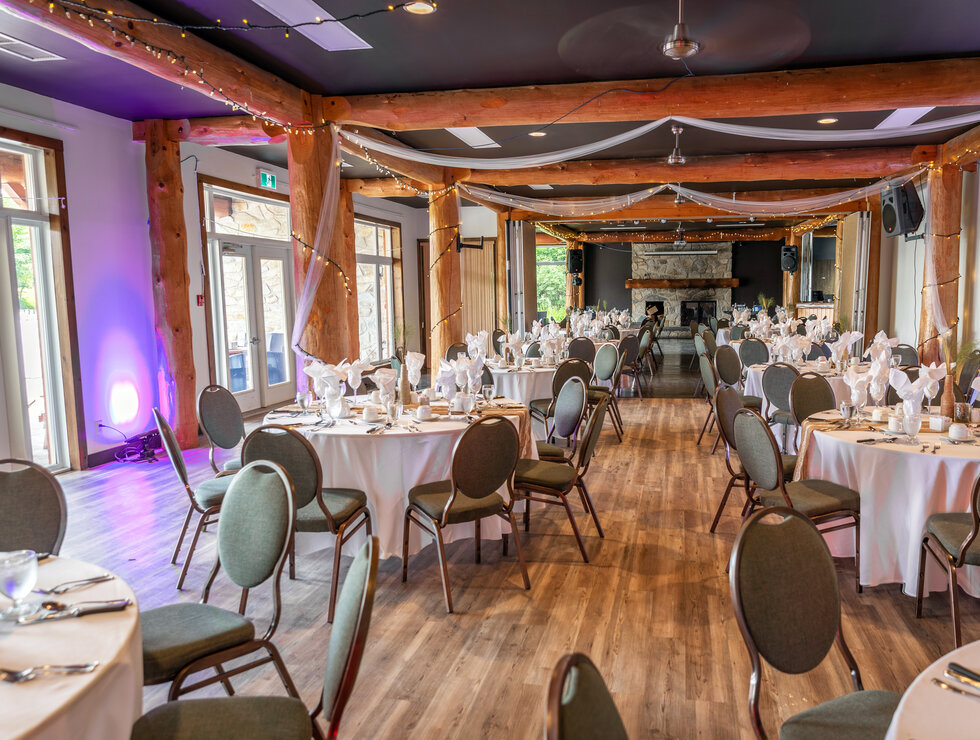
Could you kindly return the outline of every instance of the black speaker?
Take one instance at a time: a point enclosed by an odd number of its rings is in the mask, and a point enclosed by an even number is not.
[[[882,227],[886,235],[891,236],[913,233],[918,229],[924,214],[924,209],[915,187],[911,182],[907,182],[902,185],[886,186],[881,193],[881,211]]]
[[[567,272],[570,274],[575,274],[583,272],[583,251],[580,249],[569,249],[567,252]]]
[[[799,261],[798,248],[796,245],[784,245],[781,249],[781,269],[786,272],[795,272],[798,268]]]
[[[571,282],[573,286],[577,287],[583,285],[583,280],[581,276],[576,274],[572,278]]]

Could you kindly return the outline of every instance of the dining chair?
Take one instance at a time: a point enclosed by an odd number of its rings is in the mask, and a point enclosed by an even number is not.
[[[596,349],[595,345],[592,340],[586,337],[578,337],[570,340],[567,350],[568,357],[580,359],[592,364],[595,357]]]
[[[789,428],[797,423],[790,409],[789,394],[793,383],[800,373],[793,365],[783,362],[777,362],[767,366],[763,372],[762,379],[763,392],[767,403],[766,408],[770,425],[783,424],[783,449],[785,450],[789,437]]]
[[[545,728],[545,740],[628,740],[628,736],[615,703],[598,669],[587,655],[580,653],[563,655],[552,671],[547,697]]]
[[[973,350],[967,356],[960,366],[960,374],[957,382],[957,386],[962,394],[968,399],[972,396],[973,392],[970,385],[980,372],[980,350]]]
[[[201,532],[209,525],[217,522],[222,502],[234,476],[226,475],[203,481],[192,489],[189,483],[187,467],[175,435],[171,427],[158,408],[153,408],[152,412],[162,441],[162,445],[170,460],[180,482],[183,486],[189,500],[189,507],[170,562],[175,565],[192,518],[195,513],[200,515],[199,519],[177,582],[177,589],[181,590]]]
[[[617,378],[622,368],[622,357],[615,346],[607,343],[598,348],[595,360],[593,364],[593,376],[588,387],[588,404],[594,405],[605,396],[609,398],[612,412],[610,418],[619,441],[622,441],[622,422],[615,393]]]
[[[836,642],[850,674],[854,692],[815,705],[788,718],[778,732],[784,740],[819,738],[884,738],[901,697],[894,692],[864,689],[859,668],[844,638],[841,616],[841,600],[834,563],[821,533],[808,518],[791,508],[780,506],[760,510],[749,517],[740,529],[731,554],[729,574],[731,595],[737,622],[748,651],[752,669],[749,685],[749,715],[757,738],[767,738],[759,709],[763,660],[776,670],[787,674],[806,674],[822,663]]]
[[[717,320],[717,329],[725,328],[729,328],[731,325],[731,320],[724,318]]]
[[[729,344],[718,347],[714,360],[714,364],[721,382],[736,389],[743,398],[744,404],[748,407],[762,409],[762,398],[754,396],[745,396],[743,392],[743,367],[738,354]]]
[[[584,561],[589,562],[588,555],[574,516],[567,498],[568,494],[577,489],[583,504],[595,523],[599,537],[603,538],[604,534],[584,480],[597,445],[609,401],[603,398],[592,410],[586,423],[582,438],[571,463],[560,463],[543,460],[521,459],[517,461],[514,477],[515,496],[525,500],[524,515],[525,531],[529,530],[531,501],[564,506]]]
[[[528,346],[524,353],[526,358],[540,358],[542,355],[540,342],[536,341],[532,341]]]
[[[166,703],[139,717],[133,728],[131,740],[158,740],[162,738],[208,738],[212,740],[236,740],[240,738],[276,738],[301,740],[335,738],[347,703],[355,683],[366,644],[375,597],[380,543],[376,537],[370,537],[357,554],[349,570],[339,597],[337,618],[330,632],[323,684],[316,706],[309,713],[300,699],[292,697],[254,696],[195,699]],[[322,713],[328,724],[326,733],[320,728],[317,717]]]
[[[532,399],[528,405],[531,418],[540,421],[547,429],[549,419],[554,415],[554,406],[560,391],[568,379],[575,377],[580,378],[584,384],[588,385],[592,377],[593,371],[585,361],[577,358],[570,358],[561,362],[556,368],[552,380],[552,397],[544,399]]]
[[[621,339],[621,334],[618,327],[612,324],[608,324],[605,328],[610,331],[613,339]]]
[[[66,529],[67,515],[67,504],[61,485],[47,469],[31,461],[9,458],[0,460],[0,551],[6,552],[25,549],[57,555],[60,551]]]
[[[272,639],[281,617],[281,576],[292,539],[295,514],[291,481],[286,472],[273,462],[258,461],[245,465],[233,478],[225,496],[217,531],[217,555],[200,601],[171,604],[140,612],[144,685],[170,684],[168,702],[185,694],[220,682],[230,696],[234,692],[230,677],[272,662],[289,696],[299,696]],[[254,622],[244,616],[250,590],[270,581],[272,590],[272,616],[264,634],[257,639]],[[207,604],[211,590],[219,570],[242,591],[237,613]],[[192,675],[212,668],[216,674],[186,686],[185,681]],[[226,669],[223,664],[235,660],[235,667]],[[238,659],[253,657],[245,666]]]
[[[746,473],[737,455],[737,448],[734,437],[734,418],[736,413],[745,407],[735,389],[730,387],[719,387],[716,391],[714,399],[714,410],[722,442],[725,446],[725,464],[729,476],[729,480],[709,530],[714,533],[730,495],[735,486],[746,482]],[[781,454],[784,477],[792,479],[797,463],[797,455]]]
[[[714,317],[710,317],[708,324],[711,331],[717,333],[719,325],[718,319]]]
[[[693,339],[696,357],[700,363],[700,356],[708,354],[702,335],[696,335]],[[706,392],[703,380],[700,374],[700,366],[699,364],[695,366],[699,373],[697,383],[692,397],[697,397]]]
[[[806,328],[805,323],[801,323],[797,325],[795,332],[797,335],[804,336],[806,335]]]
[[[749,513],[757,507],[787,506],[801,513],[816,524],[831,523],[842,520],[846,522],[821,529],[822,534],[849,528],[854,528],[855,566],[855,585],[857,594],[862,592],[860,581],[860,496],[856,491],[829,481],[818,479],[808,479],[786,482],[782,457],[770,428],[759,414],[749,409],[736,412],[733,423],[733,432],[740,460],[747,476],[744,484]]]
[[[642,382],[639,374],[636,370],[639,357],[639,343],[638,338],[634,335],[629,335],[621,339],[618,350],[621,357],[621,373],[630,377],[634,381],[630,384],[635,386],[641,399],[643,397],[642,388]]]
[[[697,321],[693,319],[689,321],[688,325],[691,335],[692,340],[693,340],[700,335],[699,325]],[[695,369],[696,365],[697,365],[699,353],[696,344],[694,349],[695,353],[690,364],[689,369]]]
[[[450,345],[446,351],[445,358],[448,361],[456,360],[461,356],[468,357],[468,346],[463,342],[457,342]]]
[[[738,350],[740,359],[745,368],[759,364],[765,364],[769,362],[770,356],[766,343],[759,339],[750,338],[743,341],[740,345]]]
[[[553,424],[548,430],[545,440],[535,441],[539,459],[555,462],[570,462],[577,444],[578,430],[589,404],[588,399],[589,392],[580,377],[570,377],[559,391],[554,407]],[[557,437],[566,439],[567,443],[565,449],[549,441]]]
[[[733,341],[741,340],[744,335],[746,327],[742,325],[736,325],[731,327],[730,334],[730,340]]]
[[[705,346],[710,358],[713,360],[718,347],[715,334],[708,330],[706,330],[700,333],[705,345]]]
[[[701,381],[708,407],[708,412],[699,434],[696,444],[700,445],[702,439],[707,432],[709,435],[715,424],[714,411],[712,401],[719,385],[716,372],[710,359],[706,353],[699,355],[699,366]]]
[[[513,509],[515,498],[513,478],[520,451],[518,433],[513,423],[506,417],[482,417],[468,427],[454,447],[449,480],[434,482],[413,487],[408,494],[409,505],[406,509],[403,528],[402,581],[407,582],[410,525],[414,524],[435,538],[438,552],[447,613],[454,613],[443,534],[443,529],[449,525],[473,522],[475,529],[476,563],[481,562],[481,537],[480,524],[482,519],[497,516],[508,522],[514,538],[525,589],[531,589]],[[503,554],[507,554],[508,534],[502,536]],[[506,499],[497,491],[505,485],[508,494]]]
[[[372,533],[372,524],[366,494],[360,490],[349,488],[323,488],[323,473],[319,457],[309,441],[296,430],[280,425],[264,425],[251,432],[242,445],[242,462],[249,463],[256,461],[271,461],[281,466],[292,481],[296,511],[295,532],[328,532],[336,536],[327,622],[333,622],[338,587],[343,546],[363,525],[369,537]],[[289,549],[289,579],[295,579],[295,542],[291,542]]]
[[[648,326],[641,329],[638,334],[638,349],[637,370],[641,371],[645,364],[651,376],[653,376],[657,368],[657,362],[655,357],[652,352],[653,332],[652,326]]]
[[[710,331],[709,327],[706,324],[698,322],[697,327],[697,332],[698,334],[702,334],[706,331]]]
[[[790,387],[789,400],[790,411],[798,428],[802,427],[803,421],[812,415],[820,412],[833,410],[837,408],[835,392],[827,379],[822,375],[812,372],[807,372],[797,376]]]
[[[232,451],[245,437],[245,429],[241,410],[235,396],[223,386],[212,384],[202,390],[198,399],[198,418],[209,444],[209,461],[215,473],[238,470],[241,466],[240,457],[235,457],[225,462],[219,472],[214,456],[216,448]]]
[[[499,356],[502,355],[503,343],[506,339],[506,333],[502,330],[498,329],[494,329],[491,334],[491,343],[494,353]]]
[[[655,323],[653,338],[653,345],[661,355],[661,358],[665,357],[659,341],[661,335],[665,324],[666,317],[665,316]]]
[[[825,356],[821,345],[815,342],[812,342],[809,350],[804,357],[808,361],[816,361]]]
[[[915,614],[916,618],[921,618],[924,593],[924,580],[927,554],[937,562],[947,575],[952,619],[954,648],[960,647],[962,642],[957,571],[965,566],[980,565],[980,541],[976,538],[980,532],[980,477],[973,486],[970,501],[970,510],[966,512],[935,513],[929,516],[926,522],[926,530],[921,544]]]
[[[898,344],[892,351],[893,356],[898,356],[900,359],[900,364],[904,366],[920,366],[920,361],[919,354],[915,348],[908,344]]]

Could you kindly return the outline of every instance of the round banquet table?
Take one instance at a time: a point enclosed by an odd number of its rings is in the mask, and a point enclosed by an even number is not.
[[[143,674],[141,630],[135,596],[126,583],[118,578],[54,598],[69,603],[94,600],[131,599],[134,604],[121,611],[21,626],[0,621],[0,666],[17,669],[46,664],[78,664],[100,661],[99,667],[90,674],[41,677],[21,684],[0,682],[1,736],[5,738],[29,738],[36,740],[90,738],[94,740],[129,739],[134,721],[141,715]],[[106,572],[104,568],[73,559],[56,557],[39,562],[37,588],[50,588],[64,582],[96,576]]]
[[[501,396],[521,402],[526,406],[533,400],[552,397],[552,381],[555,371],[555,367],[547,367],[533,368],[526,365],[519,370],[511,366],[505,369],[493,367],[489,368],[494,380],[496,395]]]
[[[731,331],[729,327],[718,328],[716,335],[716,342],[717,346],[724,346],[731,343],[731,339],[730,337]]]
[[[942,689],[931,682],[934,677],[958,688],[980,693],[943,676],[945,669],[952,661],[975,671],[980,665],[980,640],[963,646],[945,655],[931,665],[918,676],[906,690],[894,714],[886,736],[886,740],[922,740],[926,738],[942,738],[946,740],[966,740],[977,737],[978,701]]]
[[[625,338],[626,336],[637,335],[639,334],[640,328],[638,327],[617,327],[620,334],[620,338]]]
[[[921,445],[911,446],[900,440],[892,443],[862,444],[856,440],[884,436],[870,431],[813,431],[806,446],[805,458],[800,465],[799,477],[829,480],[857,491],[861,497],[861,584],[871,586],[887,583],[902,583],[904,594],[916,596],[920,549],[927,519],[932,513],[969,511],[971,490],[980,472],[980,445],[943,442],[939,433],[930,433],[923,429],[918,436]],[[832,553],[835,557],[854,557],[854,530],[842,530],[825,536]],[[968,566],[958,570],[958,585],[972,596],[980,596],[980,567]],[[936,563],[927,558],[925,593],[947,590],[946,576]],[[937,453],[922,452],[922,443],[940,444]]]
[[[403,525],[409,490],[418,485],[449,479],[454,446],[468,425],[465,421],[436,416],[430,421],[413,421],[420,431],[414,432],[402,422],[381,434],[366,434],[374,425],[355,418],[340,420],[330,429],[315,425],[319,418],[312,413],[304,416],[284,415],[280,409],[265,416],[265,423],[290,425],[309,440],[321,461],[324,487],[358,488],[367,495],[373,532],[380,540],[382,558],[402,556]],[[526,430],[521,435],[520,457],[537,459],[537,450],[530,429],[529,413],[526,408],[514,408],[506,417],[519,428],[526,424]],[[335,538],[318,533],[298,532],[297,536],[297,553],[308,553],[333,547]],[[510,527],[498,516],[482,520],[480,536],[484,539],[498,539]],[[474,526],[470,523],[447,526],[442,534],[446,543],[474,537]],[[414,554],[434,540],[417,526],[410,529],[409,554]],[[352,538],[351,554],[367,538],[363,526]],[[517,404],[510,399],[498,399],[495,404]],[[448,410],[444,402],[433,404],[434,409]]]

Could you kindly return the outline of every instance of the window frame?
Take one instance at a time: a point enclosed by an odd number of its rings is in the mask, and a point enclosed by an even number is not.
[[[404,341],[405,324],[404,319],[404,295],[402,279],[401,223],[355,213],[354,218],[355,227],[358,222],[371,226],[377,229],[388,228],[390,238],[390,257],[384,257],[377,254],[377,247],[374,255],[358,252],[354,247],[355,267],[359,264],[385,265],[389,267],[389,286],[391,323],[389,335],[390,350],[387,354],[383,353],[384,348],[381,344],[384,335],[381,325],[381,311],[377,312],[377,325],[379,341],[378,352],[378,361],[383,362],[389,359],[397,350],[396,336],[400,330],[404,345],[408,343]],[[375,285],[376,295],[380,295],[380,270],[375,270]],[[359,334],[359,354],[363,356],[363,347],[361,347]]]

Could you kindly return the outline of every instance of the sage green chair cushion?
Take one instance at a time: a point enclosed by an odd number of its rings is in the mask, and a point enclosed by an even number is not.
[[[204,481],[194,488],[193,494],[195,502],[203,509],[208,509],[214,506],[221,504],[230,484],[234,480],[234,476],[223,476]]]
[[[773,410],[770,416],[772,423],[776,424],[795,425],[795,421],[791,412],[787,410]]]
[[[479,499],[470,498],[459,492],[447,517],[447,523],[457,523],[468,522],[494,515],[503,510],[504,502],[503,497],[496,492]],[[452,491],[451,481],[441,481],[413,487],[409,492],[409,502],[415,505],[433,519],[439,521]]]
[[[142,636],[144,684],[154,684],[170,681],[180,669],[197,659],[252,640],[254,636],[254,624],[243,616],[211,605],[198,603],[178,603],[140,612]]]
[[[860,512],[860,498],[858,493],[846,487],[825,480],[811,479],[786,483],[786,491],[793,504],[793,508],[810,518],[838,511]],[[772,491],[761,491],[758,496],[765,506],[785,506],[785,500],[778,490]]]
[[[930,516],[926,523],[926,530],[936,538],[947,552],[955,556],[959,553],[960,548],[972,530],[972,515],[968,513],[938,513]],[[980,536],[971,545],[965,555],[965,564],[972,565],[980,565]]]
[[[791,717],[780,727],[779,740],[825,740],[829,738],[836,740],[865,740],[884,738],[894,713],[900,701],[900,695],[889,691],[869,690],[854,692],[826,702]]]
[[[589,386],[587,393],[587,399],[590,404],[594,404],[609,396],[610,392],[608,388],[599,386]]]
[[[242,463],[240,458],[233,458],[226,461],[222,466],[222,471],[236,471],[242,468]]]
[[[549,397],[548,399],[535,399],[529,402],[529,408],[532,412],[536,412],[542,416],[547,416],[552,401]]]
[[[132,729],[131,740],[197,740],[205,737],[211,740],[238,740],[242,738],[277,740],[306,740],[312,736],[312,723],[301,700],[290,697],[237,696],[211,699],[189,699],[167,702],[139,718]]]
[[[788,481],[791,480],[795,472],[798,457],[796,455],[782,454],[781,457],[784,479]],[[739,462],[740,467],[739,471],[744,473],[744,469]],[[784,503],[779,505],[785,505]]]
[[[590,661],[578,665],[571,669],[565,681],[561,697],[558,720],[558,737],[562,740],[627,740],[628,736],[614,701],[601,675]]]
[[[357,489],[335,488],[323,488],[322,493],[322,499],[338,527],[353,516],[356,511],[367,504],[367,498],[365,493]],[[328,522],[318,502],[315,499],[297,511],[296,531],[315,532],[322,532],[329,531]]]
[[[519,459],[515,470],[514,485],[519,488],[523,484],[527,484],[540,487],[549,488],[563,492],[567,490],[575,475],[575,470],[570,465],[542,460]]]
[[[566,459],[567,452],[570,452],[570,448],[558,446],[545,441],[538,440],[536,445],[539,458],[543,460],[548,459],[556,460],[560,461]]]
[[[739,397],[744,407],[756,410],[761,411],[763,403],[763,399],[760,397],[745,394],[740,392]]]

